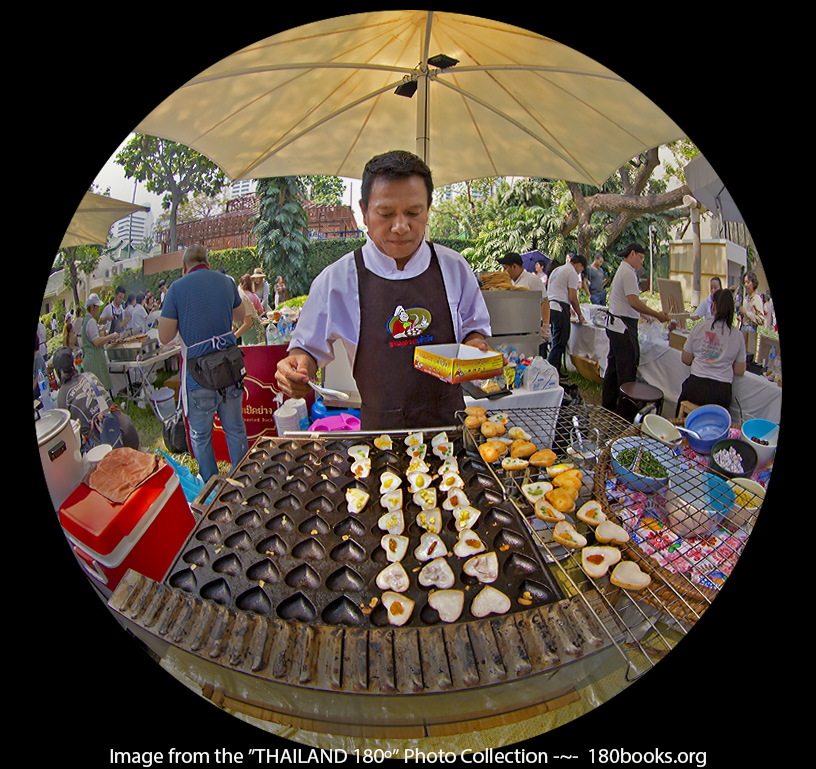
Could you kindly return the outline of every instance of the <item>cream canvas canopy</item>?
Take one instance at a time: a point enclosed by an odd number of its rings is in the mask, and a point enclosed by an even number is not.
[[[137,211],[149,211],[148,207],[133,204],[116,199],[88,192],[84,196],[79,206],[73,216],[66,232],[61,241],[60,248],[83,245],[105,244],[111,226],[117,221]]]
[[[304,25],[259,41],[217,62],[168,97],[137,126],[136,131],[182,143],[210,158],[233,180],[307,174],[361,178],[364,165],[372,156],[393,149],[407,149],[423,157],[432,169],[436,186],[491,176],[537,176],[600,185],[619,167],[641,151],[684,136],[679,126],[634,87],[588,57],[547,37],[499,22],[445,12],[417,11],[385,11],[350,15]]]

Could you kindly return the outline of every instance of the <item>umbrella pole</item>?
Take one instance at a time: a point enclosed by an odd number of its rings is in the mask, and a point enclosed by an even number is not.
[[[433,11],[428,11],[422,43],[421,62],[419,74],[417,81],[417,120],[416,143],[416,154],[430,167],[429,149],[428,112],[429,103],[428,96],[428,76],[429,70],[428,66],[429,50],[433,20]]]

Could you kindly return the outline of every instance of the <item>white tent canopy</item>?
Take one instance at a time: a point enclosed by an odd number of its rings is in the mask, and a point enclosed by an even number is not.
[[[73,216],[66,232],[61,241],[60,248],[83,245],[105,244],[111,227],[115,222],[137,211],[149,211],[147,207],[88,192],[84,196],[79,206]]]
[[[490,176],[538,176],[601,185],[616,169],[642,151],[683,136],[681,128],[633,86],[587,56],[539,34],[492,20],[444,12],[385,11],[350,15],[312,23],[263,39],[217,62],[167,98],[138,125],[137,131],[185,144],[211,159],[232,179],[309,174],[361,178],[365,163],[374,155],[398,148],[416,152],[431,166],[436,186]],[[400,85],[416,92],[408,97],[394,93]]]

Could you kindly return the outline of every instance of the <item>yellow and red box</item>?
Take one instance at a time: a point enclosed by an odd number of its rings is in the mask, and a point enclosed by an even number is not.
[[[484,352],[470,345],[452,343],[415,347],[414,358],[414,368],[452,384],[467,381],[501,376],[503,372],[503,354],[494,351]]]

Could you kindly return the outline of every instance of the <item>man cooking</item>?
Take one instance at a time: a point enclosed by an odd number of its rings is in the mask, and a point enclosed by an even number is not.
[[[124,314],[125,306],[125,290],[123,286],[118,286],[115,291],[113,300],[107,304],[101,312],[98,318],[98,323],[101,325],[109,324],[109,333],[121,333],[124,329],[126,321]]]
[[[98,324],[103,305],[102,301],[95,292],[88,296],[85,305],[87,311],[82,321],[81,332],[81,344],[83,356],[82,360],[83,370],[95,375],[105,390],[111,391],[112,386],[104,345],[119,340],[119,334],[115,332],[104,334],[100,332]]]
[[[653,316],[663,323],[669,322],[666,313],[652,309],[639,298],[640,290],[637,272],[643,265],[645,249],[637,243],[631,243],[620,254],[623,258],[612,281],[608,303],[609,318],[606,332],[609,342],[609,351],[602,391],[602,407],[615,412],[618,406],[620,384],[635,381],[639,362],[640,350],[638,338],[638,322],[641,315]],[[629,418],[629,414],[621,414]]]
[[[329,266],[313,281],[288,349],[290,355],[278,363],[276,378],[281,391],[292,397],[304,397],[309,391],[308,382],[320,368],[333,359],[332,342],[342,340],[352,363],[352,370],[361,398],[361,425],[363,429],[397,429],[454,424],[454,412],[465,408],[461,386],[448,384],[413,368],[415,344],[465,343],[486,351],[490,330],[489,315],[474,274],[463,257],[451,249],[430,244],[424,240],[433,190],[431,171],[421,159],[406,151],[393,151],[371,158],[363,172],[360,207],[368,232],[366,245]]]
[[[539,348],[539,353],[543,358],[550,335],[550,305],[546,286],[536,274],[531,273],[524,268],[522,258],[518,253],[508,252],[505,256],[497,260],[503,270],[511,279],[513,286],[523,286],[530,290],[540,292],[541,296],[540,310],[541,314],[541,335],[542,341]]]

